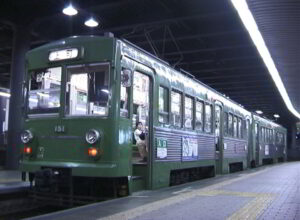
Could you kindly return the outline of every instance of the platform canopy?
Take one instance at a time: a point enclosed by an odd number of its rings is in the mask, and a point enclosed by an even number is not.
[[[9,87],[14,30],[15,25],[24,25],[30,27],[31,41],[31,48],[62,38],[72,35],[81,35],[90,34],[101,35],[105,32],[109,31],[114,33],[116,37],[124,38],[165,60],[177,69],[181,68],[193,74],[198,79],[239,103],[251,111],[261,110],[264,116],[275,120],[274,113],[279,115],[278,123],[296,122],[296,117],[288,110],[263,61],[230,0],[225,1],[215,0],[206,1],[192,0],[185,1],[175,0],[112,0],[97,1],[93,0],[72,0],[72,4],[78,13],[72,16],[65,15],[62,10],[69,5],[70,1],[36,0],[2,0],[0,10],[0,86]],[[282,78],[293,105],[300,111],[300,101],[297,95],[297,85],[299,85],[299,50],[300,45],[299,40],[299,8],[300,1],[282,0],[247,0],[249,6],[261,31]],[[96,27],[86,27],[85,22],[92,17],[100,24]]]

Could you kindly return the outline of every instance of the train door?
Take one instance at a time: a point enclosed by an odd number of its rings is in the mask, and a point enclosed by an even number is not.
[[[260,140],[259,136],[260,134],[259,130],[259,126],[257,122],[255,124],[255,129],[254,127],[255,131],[255,162],[257,167],[259,165],[260,149],[260,145],[259,138]]]
[[[215,107],[215,134],[216,160],[216,167],[217,173],[222,173],[223,154],[223,147],[222,149],[223,141],[223,132],[221,128],[221,125],[223,125],[222,118],[221,116],[223,115],[222,112],[222,106],[218,104],[216,104]]]
[[[132,168],[133,176],[137,176],[144,179],[145,186],[147,186],[150,181],[150,167],[151,162],[150,160],[151,156],[152,144],[151,142],[152,138],[152,119],[152,111],[150,107],[152,102],[152,84],[149,76],[139,71],[135,71],[133,75],[132,107],[133,111],[132,118],[132,123],[135,153],[132,158]]]

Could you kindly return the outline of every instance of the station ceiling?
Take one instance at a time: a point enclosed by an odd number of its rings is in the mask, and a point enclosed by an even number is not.
[[[167,61],[177,69],[181,68],[193,74],[196,78],[241,104],[247,109],[253,111],[261,109],[268,118],[273,119],[273,114],[277,113],[281,116],[278,122],[285,124],[296,120],[294,116],[288,111],[262,60],[235,10],[229,0],[212,0],[208,1],[190,0],[186,1],[180,0],[104,0],[100,1],[92,0],[72,0],[73,5],[79,9],[79,13],[75,16],[71,17],[62,14],[62,9],[70,2],[61,0],[28,0],[24,1],[14,0],[2,0],[0,10],[0,86],[9,87],[13,38],[13,31],[12,24],[31,26],[31,48],[62,38],[72,35],[80,35],[91,34],[100,35],[108,31],[113,33],[117,37],[126,39]],[[265,13],[274,1],[254,1],[248,0],[250,6],[266,40],[273,57],[285,83],[291,99],[300,111],[300,103],[297,91],[299,67],[299,16],[300,6],[293,0],[294,6],[286,7],[286,11],[281,13],[281,5],[285,0],[278,1],[269,13]],[[84,25],[84,20],[93,14],[100,22],[100,26],[92,29]],[[298,24],[291,17],[288,10],[298,6],[296,17]],[[287,24],[289,30],[285,32]],[[285,23],[279,18],[284,18]],[[282,28],[279,31],[277,25]],[[260,10],[262,6],[265,11]]]

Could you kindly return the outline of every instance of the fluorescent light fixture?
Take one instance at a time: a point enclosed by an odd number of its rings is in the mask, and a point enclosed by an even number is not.
[[[102,92],[109,94],[109,91],[106,89],[101,89]]]
[[[64,14],[69,16],[73,16],[77,14],[78,12],[72,5],[71,3],[69,6],[64,8],[63,11]]]
[[[260,110],[256,110],[256,113],[258,114],[262,114],[264,113]]]
[[[272,115],[276,118],[277,118],[281,117],[277,114]]]
[[[278,71],[270,54],[268,50],[261,34],[258,28],[254,18],[251,12],[248,7],[246,0],[231,0],[231,1],[238,13],[243,23],[250,35],[252,39],[252,40],[260,54],[275,84],[279,91],[281,96],[290,112],[300,119],[300,113],[296,110],[292,104],[290,99],[284,86]]]
[[[93,18],[89,18],[91,19],[86,20],[84,24],[89,27],[96,27],[100,24]]]
[[[0,96],[7,97],[9,98],[10,97],[10,93],[5,92],[1,92],[0,90]]]

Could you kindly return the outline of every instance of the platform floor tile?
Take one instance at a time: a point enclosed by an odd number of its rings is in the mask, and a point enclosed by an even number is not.
[[[295,220],[300,219],[300,162],[293,162],[263,167],[242,172],[199,181],[179,186],[152,191],[141,192],[128,197],[82,207],[51,214],[44,216],[37,217],[34,219],[83,219],[87,220],[92,219],[121,220],[125,219],[138,220],[147,220],[156,219],[161,220],[178,219],[182,220],[201,219],[205,220],[214,219],[227,219],[231,220],[246,219],[274,219]]]

